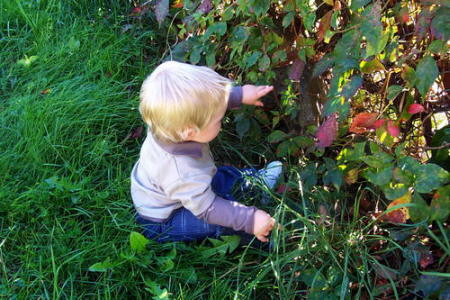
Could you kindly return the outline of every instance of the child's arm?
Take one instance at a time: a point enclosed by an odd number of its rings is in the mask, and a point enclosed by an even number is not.
[[[259,101],[259,99],[267,94],[273,90],[273,86],[263,86],[247,85],[242,86],[236,86],[232,87],[229,97],[228,104],[228,109],[234,109],[239,108],[242,104],[260,106],[264,106],[263,102]]]

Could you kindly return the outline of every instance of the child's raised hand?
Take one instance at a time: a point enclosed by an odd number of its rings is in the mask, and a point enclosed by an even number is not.
[[[254,234],[258,240],[262,241],[263,242],[267,242],[268,240],[268,236],[273,228],[274,228],[275,223],[275,219],[273,218],[268,214],[265,211],[257,209],[255,213],[254,220]]]
[[[245,104],[250,105],[261,106],[265,105],[258,99],[264,96],[273,90],[273,86],[262,86],[248,85],[244,85],[242,88],[243,94],[242,99],[242,103]]]

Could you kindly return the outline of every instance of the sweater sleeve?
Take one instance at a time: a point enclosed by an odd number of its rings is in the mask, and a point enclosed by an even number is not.
[[[196,216],[199,218],[210,224],[214,224],[223,226],[231,228],[237,231],[245,231],[246,233],[253,234],[254,218],[256,207],[253,206],[249,207],[242,204],[238,202],[226,200],[218,196],[216,196],[214,200],[210,206],[203,212]]]
[[[233,86],[231,89],[229,96],[227,109],[229,110],[241,107],[242,103],[243,91],[241,86]]]

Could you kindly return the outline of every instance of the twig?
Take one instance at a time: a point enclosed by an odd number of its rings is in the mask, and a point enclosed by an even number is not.
[[[444,144],[440,146],[433,147],[429,147],[425,146],[421,148],[424,150],[437,150],[444,149],[450,147],[450,143],[445,143],[447,144]]]

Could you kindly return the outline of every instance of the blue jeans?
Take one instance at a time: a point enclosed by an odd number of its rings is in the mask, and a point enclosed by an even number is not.
[[[143,232],[145,236],[158,242],[181,241],[192,241],[204,239],[208,237],[217,238],[223,235],[233,235],[237,234],[243,236],[251,236],[243,232],[237,232],[230,228],[224,227],[219,225],[209,224],[198,218],[185,208],[181,207],[173,212],[171,216],[164,222],[154,222],[144,219],[138,215],[135,220],[143,226]],[[257,172],[253,169],[244,169],[240,170],[236,168],[227,166],[218,167],[217,172],[212,181],[211,186],[216,195],[231,201],[237,201],[233,194],[233,189],[237,190],[237,198],[250,191],[249,184],[245,182],[244,175],[253,176]]]

